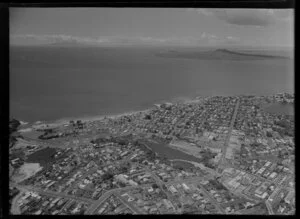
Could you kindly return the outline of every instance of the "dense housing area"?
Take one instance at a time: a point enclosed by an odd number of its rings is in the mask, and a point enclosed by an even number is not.
[[[295,210],[294,159],[294,117],[280,113],[276,114],[265,111],[263,106],[270,104],[289,104],[294,102],[294,96],[284,93],[270,96],[217,96],[197,99],[184,103],[166,103],[158,105],[146,111],[113,117],[108,117],[95,121],[74,121],[61,125],[36,124],[23,128],[14,120],[11,124],[10,165],[10,186],[12,214],[51,214],[55,215],[74,214],[250,214],[293,214]]]

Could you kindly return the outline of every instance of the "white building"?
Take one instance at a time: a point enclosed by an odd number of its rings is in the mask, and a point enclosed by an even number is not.
[[[173,193],[177,193],[178,192],[174,186],[173,185],[169,187],[169,190]]]

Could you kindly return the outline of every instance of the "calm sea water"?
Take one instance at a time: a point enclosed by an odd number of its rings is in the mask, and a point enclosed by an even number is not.
[[[294,92],[294,85],[293,60],[221,61],[217,60],[176,59],[158,57],[154,54],[165,50],[163,48],[73,48],[12,47],[10,51],[10,116],[25,121],[33,122],[39,120],[49,121],[58,119],[122,113],[128,111],[145,109],[158,102],[169,101],[179,98],[198,96],[250,94],[267,95],[282,92]]]

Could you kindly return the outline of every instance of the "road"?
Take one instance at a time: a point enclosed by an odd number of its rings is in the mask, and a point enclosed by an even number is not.
[[[113,189],[106,192],[96,201],[95,200],[91,207],[84,213],[87,215],[93,214],[96,209],[105,201],[108,197],[117,192],[126,191],[137,187],[131,186],[127,186],[129,187],[119,188]]]
[[[124,201],[124,197],[121,197],[120,194],[115,194],[125,206],[127,206],[129,209],[138,214],[146,214],[133,205],[125,200]]]
[[[164,184],[168,185],[182,183],[197,183],[197,185],[200,181],[204,180],[208,180],[213,179],[212,175],[211,177],[206,176],[202,176],[200,177],[193,177],[186,179],[178,180],[170,181]]]
[[[11,210],[10,208],[11,214],[16,215],[20,215],[21,213],[20,207],[19,206],[18,201],[23,195],[24,191],[22,190],[20,190],[19,194],[17,196],[16,195],[12,201],[11,206]]]
[[[197,183],[198,185],[199,181],[200,181],[204,179],[207,180],[211,179],[210,178],[203,176],[205,177],[195,177],[183,180],[178,180],[170,182],[168,182],[168,184],[187,183]],[[203,192],[210,200],[215,206],[218,210],[220,212],[224,214],[226,213],[220,206],[219,204],[211,195],[203,186],[199,184],[200,187]]]
[[[230,167],[232,167],[233,168],[241,171],[253,176],[257,178],[261,181],[264,182],[268,182],[272,184],[275,184],[274,181],[270,180],[258,175],[256,175],[248,171],[246,171],[235,166],[231,165],[227,166]],[[288,186],[287,188],[289,188]]]
[[[220,174],[214,170],[205,166],[201,163],[196,163],[198,162],[191,161],[180,159],[173,159],[169,161],[180,161],[189,163],[197,167],[198,167],[203,170],[210,173],[212,175],[216,176],[220,176]]]
[[[274,215],[273,209],[271,204],[267,199],[265,203],[266,204],[269,214],[270,215]]]
[[[122,191],[123,192],[130,190],[137,187],[131,186],[126,187],[122,188],[118,188],[108,191],[105,193],[96,201],[89,199],[81,197],[78,197],[61,193],[50,191],[44,191],[38,188],[35,188],[31,186],[22,186],[16,185],[17,188],[21,190],[21,193],[19,193],[17,198],[16,196],[13,202],[12,209],[14,209],[13,214],[20,214],[20,210],[19,212],[18,207],[17,201],[21,196],[23,192],[28,191],[34,191],[42,195],[52,196],[55,197],[59,197],[76,200],[82,201],[91,204],[89,208],[85,213],[85,215],[89,215],[94,214],[94,213],[104,201],[108,198],[113,194],[117,196],[123,204],[133,211],[134,213],[139,214],[144,214],[144,212],[143,212],[136,207],[130,203],[129,203],[122,197],[118,193]],[[154,178],[161,189],[161,190],[165,192],[169,200],[172,200],[172,198],[162,187],[165,183],[160,180],[156,175],[151,172],[149,172],[153,177]],[[217,208],[220,212],[225,213],[211,195],[201,186],[201,187],[203,191]],[[200,178],[195,178],[184,180],[182,181],[187,183],[190,182],[198,182]],[[141,187],[146,187],[152,185],[150,184],[147,184],[143,185],[138,187]],[[173,181],[176,182],[180,182],[178,181]]]
[[[145,185],[135,186],[128,186],[126,187],[113,189],[106,192],[96,201],[94,201],[94,204],[87,210],[85,214],[89,215],[94,213],[105,200],[113,194],[119,197],[122,197],[118,195],[121,192],[125,192],[132,189],[136,188],[147,187],[151,186],[151,184],[143,184]],[[134,206],[128,203],[127,204],[126,206],[131,206],[129,207],[133,212],[137,213],[140,213],[141,211],[139,210]],[[121,200],[122,200],[124,201],[125,200],[121,198]]]
[[[150,170],[147,166],[143,165],[142,165],[145,169],[147,173],[148,173],[152,176],[156,183],[159,187],[162,192],[166,195],[168,200],[175,202],[174,197],[170,195],[168,191],[165,190],[163,186],[166,186],[167,183],[163,182],[157,175]]]
[[[65,190],[64,193],[68,193],[67,192],[72,190],[76,188],[74,187],[77,187],[80,181],[86,177],[90,175],[92,175],[92,173],[94,173],[97,169],[98,168],[93,168],[91,169],[83,174],[83,175],[75,179],[77,180],[74,182],[73,183],[70,187]],[[65,179],[61,179],[62,182]],[[81,172],[83,171],[81,170],[80,170]]]
[[[92,200],[80,197],[73,196],[67,195],[63,193],[59,193],[51,191],[44,191],[38,188],[37,188],[30,186],[23,186],[13,184],[16,187],[20,190],[20,193],[16,196],[12,202],[12,209],[11,207],[12,214],[21,214],[18,203],[19,198],[22,197],[23,193],[27,191],[33,191],[38,193],[42,195],[57,197],[61,197],[64,198],[77,200],[89,203],[90,205],[92,202]]]
[[[106,192],[96,201],[88,199],[82,197],[78,197],[62,193],[55,192],[51,191],[44,191],[40,189],[29,186],[23,187],[25,186],[16,186],[21,188],[38,192],[38,193],[53,196],[79,200],[93,204],[89,208],[84,214],[93,214],[99,207],[110,195],[115,194],[123,203],[125,205],[133,211],[133,212],[141,214],[141,211],[134,206],[130,203],[129,203],[122,197],[116,193],[123,191],[129,190],[133,188],[138,188],[133,186],[121,188],[114,189]],[[218,170],[221,166],[223,167],[226,162],[225,158],[226,150],[228,146],[229,142],[236,118],[238,109],[239,107],[240,101],[238,98],[234,111],[233,116],[231,120],[230,126],[222,150],[222,156],[220,160],[218,166]],[[174,183],[179,183],[186,182],[184,183],[195,182],[200,182],[198,181],[207,177],[197,177],[190,179],[181,180],[165,183],[155,174],[145,166],[146,171],[151,175],[156,182],[160,188],[167,196],[170,201],[173,198],[169,194],[169,192],[163,189],[163,185]],[[205,188],[201,185],[200,185],[204,193],[211,201],[216,207],[219,211],[225,214],[225,212],[219,205],[209,192],[205,190]],[[38,140],[39,143],[46,143]],[[34,139],[29,140],[38,142]],[[148,147],[146,143],[143,144]],[[267,201],[266,204],[268,207]],[[191,161],[186,161],[189,162]]]
[[[44,147],[58,147],[48,142],[46,142],[43,140],[36,138],[38,139],[35,139],[23,136],[23,139],[35,145],[39,145],[39,144],[43,146]]]
[[[167,185],[171,182],[165,183],[160,180],[158,176],[150,171],[146,166],[144,166],[147,172],[149,172],[156,181],[159,186],[161,189],[161,190],[165,192],[169,200],[173,200],[173,197],[170,196],[168,192],[163,190],[162,185]],[[210,193],[208,193],[202,185],[200,185],[202,189],[205,194],[211,201],[214,204],[218,210],[220,212],[224,214],[226,213],[219,205],[216,200],[212,197]],[[191,182],[198,182],[202,179],[207,179],[207,177],[192,177],[194,178],[186,179],[179,182],[183,182],[188,183]],[[175,183],[180,181],[172,181],[175,182]]]
[[[38,193],[42,195],[50,196],[59,197],[70,199],[73,199],[89,203],[91,204],[94,201],[92,200],[87,198],[74,196],[63,193],[56,192],[52,191],[45,191],[39,188],[34,187],[30,186],[23,186],[17,185],[16,187],[21,190],[26,191],[33,191]]]
[[[111,195],[120,192],[124,192],[131,189],[135,188],[137,188],[133,186],[129,186],[122,188],[118,188],[108,191],[101,196],[99,200],[94,200],[82,197],[79,197],[62,193],[51,191],[45,191],[39,188],[38,188],[31,186],[26,186],[20,185],[13,183],[11,183],[11,185],[18,188],[21,192],[21,193],[17,195],[14,199],[12,203],[12,206],[13,214],[20,214],[17,201],[22,195],[25,191],[31,191],[36,192],[42,195],[57,197],[59,197],[81,201],[91,204],[90,208],[84,213],[87,214],[93,214],[96,209]],[[128,203],[127,205],[124,199],[120,198],[122,202],[134,212],[138,214],[141,214],[142,212],[134,206]],[[150,186],[150,184],[146,184],[141,186],[141,187]]]
[[[218,203],[206,189],[200,184],[201,189],[206,196],[207,196],[217,209],[217,210],[223,214],[226,214],[226,212],[220,207]]]
[[[234,125],[234,124],[237,114],[240,102],[240,99],[238,99],[235,107],[233,115],[228,132],[228,133],[225,140],[224,145],[222,148],[222,156],[219,162],[218,167],[218,172],[222,171],[221,170],[220,166],[222,166],[226,163],[225,158],[226,151],[228,146],[231,135]]]
[[[160,179],[157,175],[152,172],[146,167],[145,166],[147,173],[151,174],[151,175],[158,185],[161,191],[166,194],[168,200],[172,200],[174,198],[170,196],[167,191],[164,190],[163,185],[165,185],[165,183],[161,180]]]
[[[225,214],[225,212],[219,205],[216,201],[205,189],[201,184],[201,188],[205,194],[211,201],[216,207],[218,210],[220,212],[224,214]],[[173,200],[173,197],[170,196],[168,192],[163,190],[162,185],[167,185],[171,183],[171,182],[165,183],[160,180],[157,176],[150,171],[149,172],[157,182],[161,188],[166,194],[168,198],[168,200]],[[193,177],[193,178],[177,181],[173,181],[172,183],[176,183],[180,182],[189,183],[197,182],[197,184],[200,180],[207,179],[209,178],[205,177]]]

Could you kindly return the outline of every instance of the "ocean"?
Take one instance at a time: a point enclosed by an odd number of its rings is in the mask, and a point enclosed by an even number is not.
[[[249,94],[258,95],[268,95],[283,92],[294,93],[294,76],[293,59],[237,60],[206,60],[175,58],[166,58],[155,55],[164,51],[168,48],[152,47],[136,47],[132,48],[122,47],[103,48],[99,47],[11,47],[10,52],[10,117],[28,122],[43,121],[53,121],[65,118],[77,118],[124,113],[128,111],[143,110],[153,106],[152,104],[198,96],[229,95]]]

